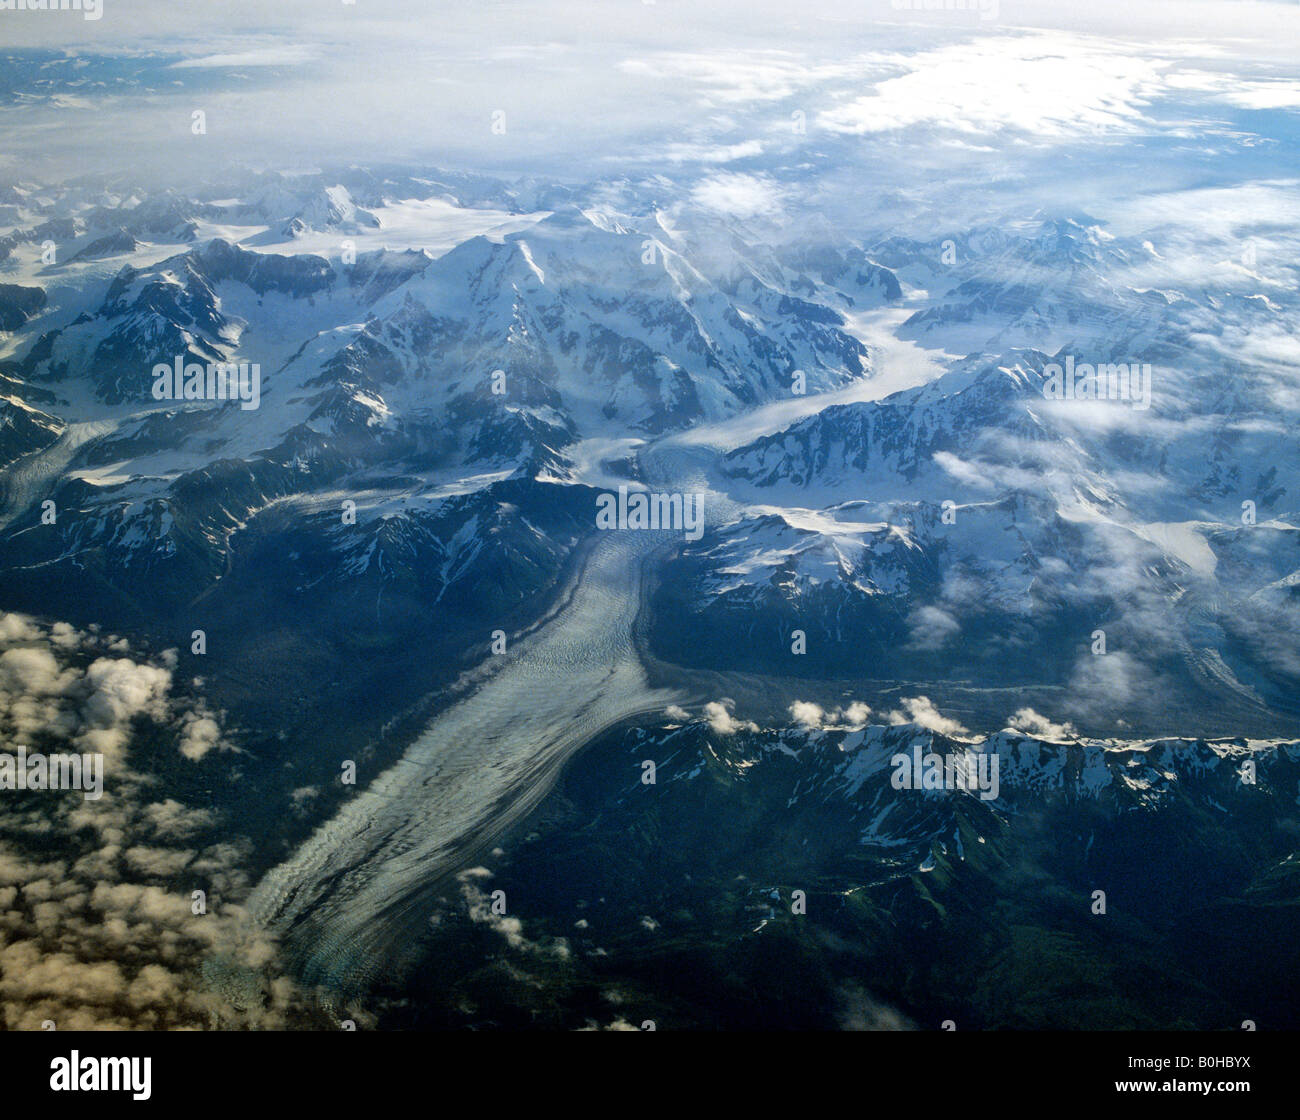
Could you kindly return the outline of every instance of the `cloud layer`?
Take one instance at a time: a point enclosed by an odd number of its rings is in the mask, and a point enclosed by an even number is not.
[[[173,657],[141,659],[122,639],[11,614],[0,616],[0,735],[8,752],[21,743],[43,751],[102,751],[106,759],[103,799],[86,802],[78,791],[0,791],[0,1022],[8,1029],[40,1029],[47,1020],[60,1030],[238,1027],[275,1028],[306,1012],[292,981],[277,972],[275,943],[237,905],[250,886],[240,867],[251,851],[250,842],[225,830],[217,812],[157,793],[157,781],[133,766],[133,752],[141,739],[170,741],[175,752],[194,763],[225,743],[218,715],[173,695]]]

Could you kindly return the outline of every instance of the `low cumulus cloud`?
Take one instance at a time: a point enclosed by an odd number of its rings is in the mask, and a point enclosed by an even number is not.
[[[566,938],[556,937],[544,942],[531,940],[525,936],[522,921],[516,916],[497,912],[491,892],[486,892],[481,885],[493,876],[489,869],[479,866],[460,872],[457,877],[467,915],[472,922],[488,927],[500,935],[511,949],[567,960],[572,954]]]
[[[1067,722],[1058,724],[1028,706],[1017,710],[1008,720],[1008,726],[1040,739],[1057,740],[1072,738],[1077,736],[1077,732],[1073,725]]]
[[[892,725],[901,725],[911,723],[943,735],[951,737],[969,734],[968,729],[958,721],[942,715],[927,696],[912,697],[901,700],[902,709],[886,713],[885,720]]]
[[[810,729],[818,729],[834,727],[858,728],[866,725],[871,715],[871,708],[864,703],[855,701],[845,706],[827,710],[813,702],[795,700],[788,709],[794,722]]]
[[[756,723],[735,719],[732,714],[735,704],[734,700],[725,697],[720,700],[706,703],[703,708],[703,715],[711,730],[720,735],[730,735],[740,731],[758,731]]]
[[[167,663],[153,664],[127,656],[104,656],[103,651],[130,652],[124,639],[79,631],[61,622],[46,629],[23,615],[6,615],[0,625],[0,707],[0,734],[7,745],[38,748],[46,738],[61,743],[61,749],[103,754],[106,768],[122,767],[135,720],[144,719],[160,725],[182,724],[186,731],[177,743],[180,754],[197,761],[214,748],[229,749],[217,718],[198,701],[172,699],[173,672]]]
[[[302,994],[277,968],[276,942],[238,905],[251,885],[241,868],[252,854],[252,841],[220,831],[219,813],[158,795],[156,778],[132,767],[132,749],[138,734],[171,737],[179,754],[196,762],[225,742],[218,717],[194,702],[173,696],[172,659],[135,656],[122,639],[11,614],[0,618],[0,737],[11,752],[19,743],[43,752],[101,751],[105,754],[104,796],[89,802],[77,791],[3,791],[4,835],[0,842],[0,1024],[9,1029],[38,1029],[48,1020],[59,1030],[242,1027],[273,1030],[308,1012]],[[204,892],[200,908],[192,892]]]

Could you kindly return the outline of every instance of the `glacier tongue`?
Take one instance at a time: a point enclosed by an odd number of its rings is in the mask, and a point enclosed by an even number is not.
[[[397,763],[368,786],[259,884],[248,904],[255,916],[283,935],[305,978],[344,993],[363,989],[367,981],[401,966],[423,922],[422,903],[445,879],[539,803],[555,779],[563,762],[591,737],[621,720],[671,703],[673,694],[649,689],[633,648],[632,629],[640,604],[640,578],[643,561],[675,535],[655,532],[617,532],[599,535],[566,602],[542,628],[524,639],[480,689],[437,716]]]

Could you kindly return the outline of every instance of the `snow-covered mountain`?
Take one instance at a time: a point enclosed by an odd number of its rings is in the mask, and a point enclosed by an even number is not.
[[[845,314],[897,300],[897,280],[857,250],[782,258],[723,227],[696,244],[654,215],[631,219],[606,208],[568,205],[486,234],[470,234],[448,252],[391,244],[384,231],[407,220],[407,191],[434,191],[439,222],[457,203],[447,182],[350,177],[350,187],[263,176],[240,198],[199,199],[132,188],[62,198],[74,219],[43,218],[20,236],[32,270],[47,286],[49,301],[13,286],[16,328],[3,367],[14,388],[10,425],[16,455],[47,448],[69,422],[78,433],[24,471],[33,484],[11,486],[5,551],[41,595],[49,592],[45,573],[63,564],[91,568],[114,585],[140,589],[117,604],[143,609],[145,586],[210,592],[263,533],[289,556],[324,555],[284,585],[319,588],[321,571],[340,596],[382,599],[404,581],[459,580],[459,596],[480,585],[503,554],[477,544],[456,561],[467,532],[447,519],[455,503],[478,500],[513,510],[516,492],[531,496],[500,542],[554,523],[538,544],[549,560],[519,575],[511,602],[539,589],[581,534],[570,520],[583,495],[569,449],[595,438],[655,436],[788,397],[796,371],[810,392],[838,389],[871,375],[868,349],[849,327]],[[155,365],[254,363],[261,375],[259,408],[153,398]],[[304,251],[267,239],[286,210],[316,215],[307,227],[355,235],[354,250]],[[317,531],[341,502],[340,494],[357,494],[354,532]],[[47,265],[35,254],[38,237],[74,238],[77,250]],[[518,189],[466,182],[479,201],[510,202]],[[61,516],[41,534],[39,496],[52,499]],[[467,230],[476,228],[478,210],[462,207]],[[220,593],[239,595],[239,582],[226,580]]]
[[[810,835],[831,819],[853,832],[856,845],[910,855],[921,873],[934,869],[936,857],[959,863],[964,858],[962,834],[996,835],[1016,814],[1054,802],[1118,815],[1127,812],[1158,813],[1180,803],[1225,814],[1251,800],[1264,812],[1279,808],[1300,776],[1300,744],[1293,741],[1232,739],[1089,740],[1070,733],[1047,738],[1010,727],[986,736],[947,736],[919,723],[851,725],[742,730],[722,736],[703,718],[669,730],[639,729],[629,733],[624,749],[638,757],[657,758],[670,797],[673,783],[706,782],[718,774],[756,788],[752,794],[779,806],[790,818],[802,818]],[[969,789],[936,783],[924,789],[914,759],[955,757],[957,770]],[[998,782],[996,796],[980,796],[991,791],[994,772]],[[912,769],[899,763],[900,756],[913,762]]]
[[[296,178],[259,174],[236,195],[65,188],[57,204],[26,185],[10,192],[25,225],[10,236],[16,283],[0,289],[10,335],[5,359],[7,456],[27,464],[8,486],[6,565],[47,595],[47,571],[84,565],[136,585],[214,590],[251,542],[274,541],[284,555],[323,558],[280,581],[287,588],[334,586],[338,595],[377,601],[400,585],[443,599],[446,578],[464,594],[483,577],[448,502],[507,500],[506,481],[530,496],[517,527],[553,523],[559,538],[540,542],[550,574],[579,540],[584,483],[639,477],[638,449],[798,406],[794,422],[772,421],[729,443],[704,468],[721,499],[703,540],[686,546],[658,591],[658,649],[685,663],[822,676],[873,671],[993,681],[1000,672],[1054,688],[1084,673],[1088,707],[1106,675],[1083,655],[1100,629],[1129,666],[1162,665],[1158,679],[1195,712],[1198,692],[1237,713],[1286,709],[1295,667],[1283,633],[1296,608],[1298,447],[1276,437],[1289,412],[1284,373],[1260,356],[1220,354],[1237,334],[1277,332],[1289,319],[1288,297],[1242,278],[1185,289],[1156,283],[1162,253],[1150,240],[1114,237],[1087,215],[1043,216],[968,231],[944,258],[935,245],[893,236],[854,246],[820,221],[799,237],[767,243],[741,222],[673,216],[625,184],[586,205],[571,192],[443,176],[380,175],[351,170]],[[262,377],[258,409],[152,398],[152,369],[175,361],[256,363]],[[868,390],[886,350],[864,327],[872,315],[922,302],[896,319],[895,346],[922,344],[941,357],[935,377],[891,394]],[[1053,399],[1051,370],[1084,362],[1150,371],[1146,400]],[[427,195],[426,221],[458,213],[466,234],[448,249],[420,249],[409,198]],[[323,529],[348,494],[358,519],[348,532]],[[803,661],[782,655],[794,628],[814,636]],[[478,232],[482,206],[513,206],[493,230]],[[48,238],[75,247],[50,266],[38,251]],[[285,214],[305,218],[294,239],[277,241]],[[64,516],[38,533],[45,496]]]

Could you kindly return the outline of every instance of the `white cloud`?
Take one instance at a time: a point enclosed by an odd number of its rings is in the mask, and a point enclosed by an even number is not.
[[[871,715],[871,708],[863,702],[854,701],[845,706],[827,710],[814,702],[795,700],[789,708],[792,719],[797,723],[810,729],[816,729],[836,727],[861,727],[866,725]]]
[[[727,163],[742,159],[757,157],[763,153],[763,144],[756,139],[729,144],[699,143],[674,143],[666,146],[661,157],[671,163],[687,163],[694,162],[710,164]]]
[[[181,754],[192,761],[199,761],[215,748],[232,749],[229,744],[223,741],[221,727],[211,715],[196,711],[187,713],[179,748]]]
[[[960,632],[961,628],[956,618],[950,613],[937,606],[925,605],[913,610],[909,618],[910,639],[909,646],[914,649],[926,651],[940,650],[954,636]]]
[[[767,177],[738,173],[721,173],[706,179],[694,188],[690,200],[700,208],[717,212],[741,219],[772,215],[780,211],[780,192],[775,183]]]
[[[1071,723],[1055,723],[1031,708],[1026,707],[1018,710],[1008,718],[1008,726],[1040,739],[1055,740],[1067,739],[1078,735],[1076,730]]]
[[[852,59],[841,61],[815,60],[804,54],[783,50],[750,50],[741,51],[665,52],[627,59],[619,63],[619,69],[625,73],[671,81],[698,90],[706,104],[741,105],[785,100],[813,85],[862,73],[862,62]]]
[[[271,66],[294,66],[314,62],[319,56],[319,50],[307,44],[283,44],[241,51],[207,55],[188,59],[172,64],[172,69],[199,69]]]
[[[901,700],[903,711],[894,711],[887,714],[886,719],[891,725],[901,725],[911,723],[945,736],[954,737],[968,734],[968,729],[956,720],[942,715],[927,696],[912,697]]]
[[[722,735],[730,735],[740,731],[757,731],[757,725],[751,722],[734,719],[729,709],[734,708],[734,701],[728,698],[707,703],[703,707],[703,714],[711,729],[716,733]]]
[[[833,131],[855,134],[889,132],[920,125],[982,135],[1007,131],[1034,137],[1055,139],[1131,132],[1145,125],[1144,108],[1165,89],[1162,75],[1167,63],[1134,52],[1132,47],[1089,38],[1047,34],[974,40],[898,58],[906,73],[877,82],[871,92],[819,113],[818,124]]]
[[[822,707],[812,702],[796,701],[790,705],[789,710],[794,721],[806,727],[814,729],[822,727],[824,722],[826,713]]]
[[[871,709],[866,703],[854,701],[843,710],[843,719],[850,727],[858,727],[865,726],[871,715]]]
[[[474,867],[458,874],[457,879],[461,886],[461,895],[469,919],[476,924],[484,925],[498,933],[511,949],[555,957],[563,960],[569,958],[571,952],[567,939],[558,936],[546,942],[534,942],[525,936],[522,921],[516,916],[496,912],[492,898],[481,890],[477,884],[493,876],[489,869]]]
[[[241,866],[252,852],[249,840],[212,838],[220,819],[211,809],[188,806],[174,798],[152,801],[155,780],[132,769],[129,751],[137,721],[151,722],[156,734],[173,735],[180,744],[210,741],[217,722],[171,697],[170,670],[130,658],[99,656],[111,646],[122,651],[120,639],[77,631],[63,624],[47,627],[25,616],[0,615],[0,694],[0,740],[8,747],[17,736],[52,751],[105,749],[105,796],[88,802],[76,791],[6,805],[5,837],[0,843],[0,1026],[35,1030],[48,1018],[61,1030],[236,1026],[271,1029],[306,1016],[306,1004],[289,979],[277,973],[275,943],[237,904],[250,888]],[[244,978],[238,1009],[202,978],[201,964],[218,956]],[[207,914],[193,914],[190,893],[194,888],[206,891]]]

